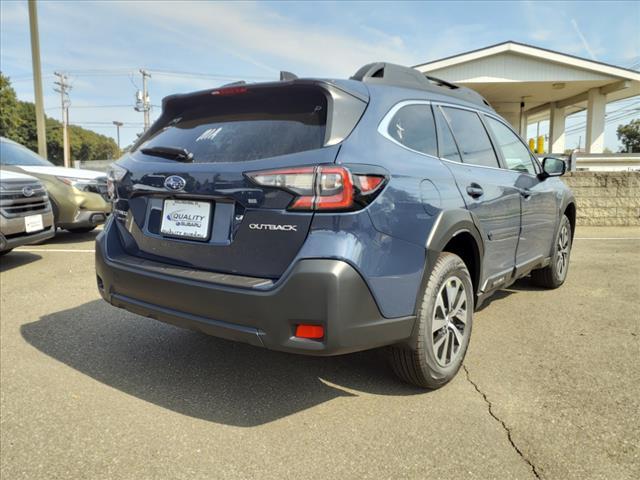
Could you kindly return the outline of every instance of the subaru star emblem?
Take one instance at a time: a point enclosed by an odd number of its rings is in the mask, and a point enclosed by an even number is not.
[[[33,188],[29,186],[25,186],[22,190],[22,194],[26,197],[31,197],[34,193],[34,192]]]
[[[164,182],[164,186],[168,189],[174,191],[179,191],[184,189],[186,185],[186,180],[180,176],[174,175],[170,175],[172,176],[167,177]]]

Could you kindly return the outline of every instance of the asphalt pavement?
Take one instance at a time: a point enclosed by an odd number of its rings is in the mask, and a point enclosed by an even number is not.
[[[334,358],[314,358],[271,352],[190,332],[113,308],[100,299],[96,288],[92,253],[95,234],[62,234],[46,244],[19,249],[0,259],[0,478],[4,479],[199,479],[203,478],[316,479],[342,478],[493,479],[640,479],[640,228],[582,228],[577,231],[568,279],[564,287],[553,291],[536,289],[526,279],[499,293],[476,315],[469,351],[462,369],[452,383],[437,391],[425,392],[396,381],[382,349]]]

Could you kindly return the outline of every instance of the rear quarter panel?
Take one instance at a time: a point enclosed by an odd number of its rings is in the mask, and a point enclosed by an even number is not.
[[[350,214],[316,214],[305,246],[300,253],[301,258],[316,256],[338,258],[348,262],[362,275],[372,292],[383,315],[387,318],[415,314],[417,297],[424,274],[427,261],[427,241],[442,209],[465,209],[464,204],[451,173],[438,158],[417,153],[399,146],[378,133],[378,125],[386,113],[399,101],[414,99],[427,100],[417,92],[394,89],[381,96],[373,85],[369,106],[356,128],[342,145],[336,161],[341,164],[362,164],[382,167],[389,172],[389,182],[378,198],[364,210]]]

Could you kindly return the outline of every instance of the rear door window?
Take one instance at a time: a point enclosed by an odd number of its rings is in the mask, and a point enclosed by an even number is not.
[[[439,151],[440,158],[461,162],[461,157],[450,129],[439,108],[435,107],[435,112],[437,127]]]
[[[484,127],[477,113],[472,111],[455,108],[442,107],[443,112],[450,126],[461,152],[463,162],[478,165],[499,168],[498,160],[487,132]]]
[[[229,96],[215,96],[205,93],[166,113],[162,124],[137,149],[156,147],[168,147],[185,149],[193,153],[193,163],[242,162],[297,153],[320,148],[324,146],[327,120],[327,98],[323,89],[308,87],[282,89],[251,89]]]
[[[433,156],[437,156],[437,146],[435,126],[432,110],[430,105],[426,104],[411,104],[403,107],[398,110],[391,120],[388,127],[388,132],[389,136],[399,143],[413,150]]]
[[[501,150],[504,160],[508,169],[528,173],[535,176],[536,172],[531,155],[528,149],[520,139],[506,126],[497,120],[493,118],[485,116],[490,129],[493,133],[498,145]]]

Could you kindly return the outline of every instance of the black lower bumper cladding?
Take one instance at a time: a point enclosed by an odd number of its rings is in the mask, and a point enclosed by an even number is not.
[[[211,274],[211,282],[201,270],[190,275],[188,270],[145,260],[129,255],[124,251],[116,227],[110,222],[97,239],[96,268],[99,289],[103,298],[113,305],[148,317],[215,336],[276,350],[315,355],[337,355],[401,342],[411,337],[415,317],[387,318],[382,316],[371,293],[362,277],[346,262],[327,259],[310,259],[298,261],[288,273],[275,283],[252,278],[247,280],[245,289],[236,276]],[[293,336],[297,324],[323,325],[325,334],[321,340],[304,339]]]

